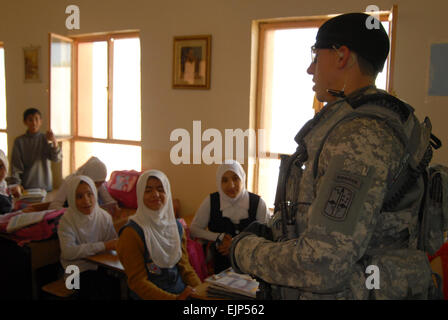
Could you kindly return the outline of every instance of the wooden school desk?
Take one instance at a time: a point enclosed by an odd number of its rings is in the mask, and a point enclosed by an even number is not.
[[[40,287],[46,283],[57,279],[60,254],[59,240],[56,233],[49,239],[38,241],[33,241],[20,247],[8,234],[0,234],[0,300],[13,300],[17,299],[24,300],[35,300],[39,299]],[[127,221],[127,217],[135,212],[135,209],[121,208],[119,218],[114,220],[114,225],[117,231]],[[121,267],[121,271],[124,275],[123,267],[115,255],[115,260],[105,261],[106,267],[117,270]],[[47,210],[50,202],[31,204],[31,211]],[[44,278],[39,276],[47,271],[54,275],[51,279],[49,275]],[[95,263],[101,263],[101,260]]]
[[[106,268],[117,272],[124,273],[124,268],[119,259],[116,251],[115,250],[112,250],[108,251],[102,252],[92,256],[86,257],[85,260]]]
[[[60,252],[59,242],[56,237],[40,241],[33,241],[21,247],[6,234],[0,234],[0,252],[2,256],[0,260],[0,300],[12,300],[19,299],[23,300],[38,299],[40,285],[38,277],[38,269],[54,264],[58,264]]]
[[[128,300],[128,295],[127,278],[123,266],[119,260],[118,256],[115,250],[108,251],[102,252],[92,256],[86,257],[85,260],[112,271],[120,280],[120,284],[121,298],[123,300]]]
[[[38,241],[32,241],[20,247],[8,234],[0,234],[0,252],[2,256],[0,260],[0,300],[7,299],[38,299],[40,286],[38,274],[38,269],[58,263],[60,254],[59,242],[56,235],[53,236],[49,239]],[[30,204],[28,211],[39,211],[48,209],[50,202]],[[55,270],[57,269],[55,264]]]
[[[117,273],[120,278],[121,290],[121,296],[123,300],[128,299],[128,295],[127,278],[125,273],[124,268],[119,259],[115,250],[103,252],[86,258],[84,259],[88,261],[96,264],[105,268],[113,271]],[[196,292],[190,296],[194,299],[207,300],[220,300],[222,299],[210,298],[208,297],[206,291],[209,284],[205,282],[195,288]]]

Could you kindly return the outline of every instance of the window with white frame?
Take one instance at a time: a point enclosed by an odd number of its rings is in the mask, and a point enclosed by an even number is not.
[[[59,99],[65,99],[66,103],[52,105],[52,110],[59,108],[59,118],[67,123],[61,126],[57,134],[62,136],[61,140],[68,136],[69,145],[62,151],[70,154],[70,173],[84,163],[92,156],[96,156],[106,164],[109,176],[113,170],[141,170],[141,56],[139,33],[132,33],[120,33],[70,38],[75,58],[72,64],[74,71],[71,84],[68,77],[65,78],[66,88],[66,96]],[[72,108],[68,96],[73,91]]]

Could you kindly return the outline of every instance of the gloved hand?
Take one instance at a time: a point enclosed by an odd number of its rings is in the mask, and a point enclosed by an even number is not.
[[[241,274],[245,273],[239,268],[236,260],[234,254],[239,241],[248,236],[255,235],[259,237],[262,237],[268,240],[272,241],[273,239],[272,230],[268,226],[257,221],[254,221],[247,227],[238,235],[232,239],[232,243],[230,249],[230,254],[231,266],[233,270],[237,273],[241,273]]]
[[[273,241],[273,234],[271,229],[265,224],[263,224],[257,221],[253,221],[253,222],[249,224],[249,226],[244,229],[243,232],[247,233],[251,233],[264,238],[268,240]]]
[[[234,271],[234,272],[242,274],[246,273],[239,269],[239,268],[234,255],[235,251],[236,248],[240,240],[247,236],[253,235],[253,233],[244,231],[232,239],[231,247],[230,248],[230,252],[229,257],[230,255],[231,266]]]

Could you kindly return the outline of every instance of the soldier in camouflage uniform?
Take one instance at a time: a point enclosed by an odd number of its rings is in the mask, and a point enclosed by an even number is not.
[[[410,106],[392,97],[401,110],[401,114],[369,102],[362,102],[363,97],[373,94],[388,95],[374,86],[376,76],[383,68],[389,49],[389,39],[383,27],[369,29],[366,25],[367,14],[354,13],[341,15],[326,22],[319,30],[313,50],[313,60],[307,72],[313,76],[314,88],[318,100],[327,103],[321,111],[301,129],[295,138],[299,150],[289,158],[291,164],[285,180],[285,199],[290,205],[287,209],[293,214],[295,236],[285,237],[280,230],[284,222],[278,206],[268,226],[251,226],[234,239],[231,250],[232,266],[237,272],[250,274],[271,285],[273,299],[380,299],[427,298],[434,294],[435,288],[429,263],[425,253],[416,249],[418,232],[418,212],[424,191],[422,177],[417,178],[411,186],[407,186],[406,194],[388,211],[384,204],[393,183],[402,171],[404,162],[410,152],[410,133],[413,129],[422,130]],[[366,282],[370,274],[365,272],[370,265],[377,266],[379,283],[376,289],[369,289]],[[353,101],[361,101],[354,110]]]

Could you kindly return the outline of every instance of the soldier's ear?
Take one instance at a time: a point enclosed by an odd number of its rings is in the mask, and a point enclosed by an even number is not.
[[[346,46],[341,46],[340,48],[336,49],[336,51],[338,58],[338,64],[339,68],[343,68],[351,66],[350,58],[352,54],[352,51]]]
[[[354,65],[357,61],[357,56],[354,52],[350,52],[350,59],[348,63],[348,67],[350,67]]]

